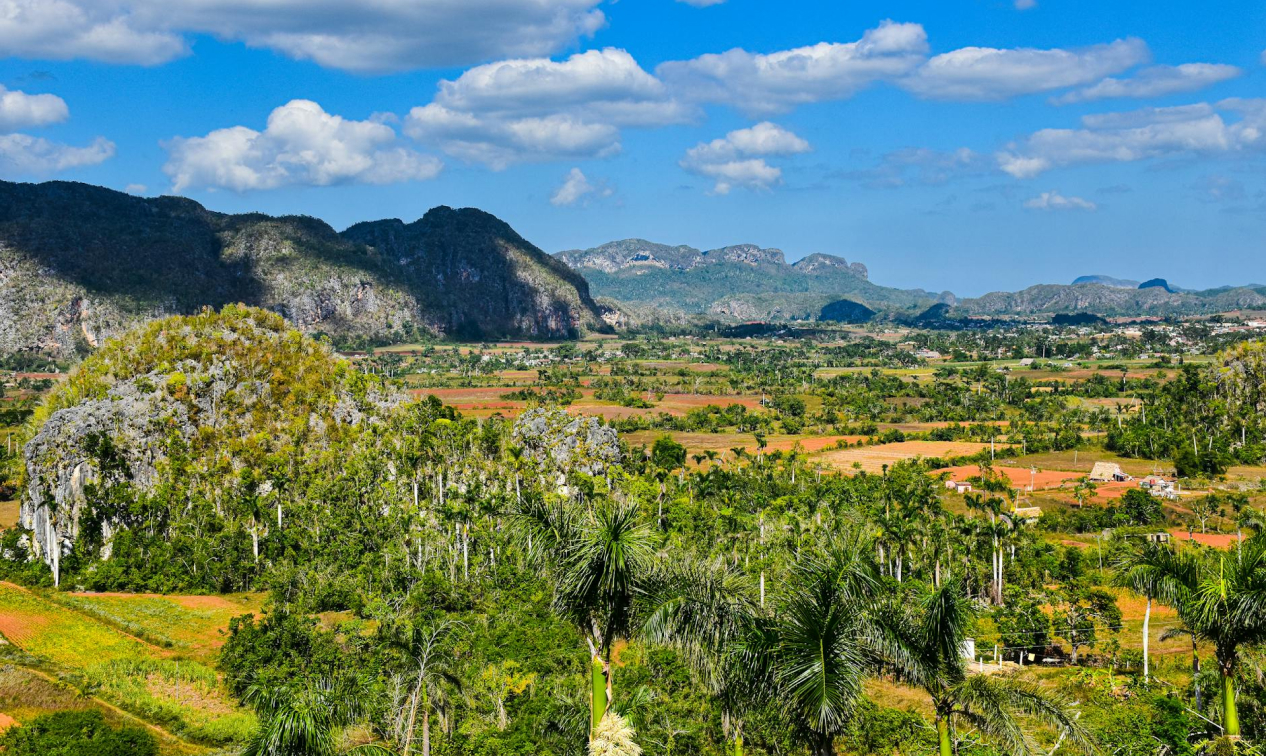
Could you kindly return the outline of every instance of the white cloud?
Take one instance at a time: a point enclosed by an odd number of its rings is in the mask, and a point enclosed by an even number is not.
[[[69,117],[69,111],[66,104],[60,97],[50,94],[40,94],[32,95],[19,91],[9,90],[0,85],[0,131],[7,131],[46,125],[63,121]]]
[[[328,67],[365,72],[459,65],[497,57],[547,55],[590,35],[606,23],[597,0],[0,0],[0,47],[9,55],[42,59],[84,58],[106,62],[151,65],[165,62],[189,53],[187,35],[206,34],[263,48]]]
[[[1212,105],[1206,103],[1168,108],[1147,108],[1130,112],[1101,114],[1083,117],[1081,129],[1044,129],[996,154],[999,168],[1017,178],[1028,178],[1055,167],[1086,163],[1127,162],[1185,153],[1215,155],[1266,147],[1266,99],[1228,99]],[[1237,116],[1238,120],[1227,122],[1225,114]]]
[[[1040,195],[1029,200],[1024,203],[1026,208],[1042,210],[1078,210],[1093,211],[1097,209],[1097,204],[1079,197],[1066,197],[1055,191],[1041,193]]]
[[[1014,7],[1018,10],[1029,10],[1035,8],[1038,4],[1037,0],[1015,0]]]
[[[317,103],[305,100],[294,100],[272,111],[263,132],[240,126],[215,130],[203,137],[176,138],[164,145],[170,156],[163,170],[172,179],[174,192],[192,187],[223,188],[239,192],[276,188],[289,185],[327,185],[349,183],[385,184],[434,178],[443,167],[439,159],[398,146],[395,130],[381,122],[348,120],[325,112]]]
[[[656,69],[656,73],[684,97],[695,101],[728,104],[752,114],[783,112],[802,104],[844,98],[877,81],[893,79],[908,73],[922,61],[928,50],[925,30],[918,24],[885,21],[879,27],[866,31],[859,41],[847,43],[823,43],[767,54],[759,54],[736,48],[720,54],[707,54],[691,60],[666,62]]]
[[[73,168],[96,165],[112,157],[115,152],[115,145],[110,141],[99,137],[86,147],[75,147],[20,133],[0,135],[0,173],[6,176],[17,175],[43,175]]]
[[[601,183],[596,184],[590,181],[579,168],[572,168],[564,178],[563,184],[551,195],[550,203],[556,206],[569,206],[594,195],[601,197],[609,197],[613,190]]]
[[[454,80],[442,82],[432,103],[412,109],[405,121],[405,132],[418,141],[435,145],[451,155],[498,169],[523,161],[609,156],[620,151],[620,127],[653,126],[685,122],[696,115],[696,109],[673,100],[663,83],[645,71],[623,50],[609,48],[576,54],[561,62],[544,59],[507,60],[475,67]]]
[[[1132,38],[1076,50],[1052,49],[1002,49],[978,47],[966,47],[933,57],[900,82],[902,86],[920,96],[935,99],[962,100],[993,100],[1087,84],[1146,62],[1150,56],[1147,46],[1142,40]]]
[[[1052,98],[1054,104],[1069,104],[1103,99],[1128,97],[1135,98],[1158,97],[1176,93],[1193,91],[1240,76],[1244,72],[1236,66],[1220,64],[1194,63],[1175,66],[1154,66],[1143,69],[1129,79],[1107,78],[1089,87]]]
[[[125,186],[124,191],[126,193],[136,195],[143,195],[148,191],[148,187],[146,185],[137,183],[131,183]]]
[[[680,165],[686,170],[715,180],[713,192],[717,194],[728,194],[735,186],[758,190],[766,190],[780,182],[782,173],[781,168],[769,165],[763,157],[792,155],[809,151],[811,147],[806,140],[770,122],[763,122],[749,128],[732,131],[723,138],[700,144],[688,150]]]

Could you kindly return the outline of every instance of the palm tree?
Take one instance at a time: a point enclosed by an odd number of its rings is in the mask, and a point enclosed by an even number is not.
[[[271,688],[252,686],[245,695],[245,701],[254,707],[260,718],[260,725],[243,752],[244,756],[397,756],[396,752],[379,744],[366,744],[340,750],[335,735],[336,729],[354,722],[359,715],[360,692],[351,686],[333,684],[328,679],[283,685]]]
[[[759,692],[734,650],[761,608],[753,601],[751,581],[723,563],[719,565],[687,564],[683,567],[660,569],[655,586],[649,597],[652,609],[642,631],[648,641],[668,645],[680,651],[689,665],[702,680],[721,710],[722,728],[727,739],[733,738],[733,756],[743,755],[743,731],[745,714],[757,699]]]
[[[591,707],[591,735],[609,709],[614,690],[611,657],[615,642],[631,638],[639,598],[645,594],[645,584],[651,575],[654,532],[642,519],[635,502],[595,501],[588,510],[580,511],[564,502],[551,502],[528,496],[512,515],[518,534],[526,539],[529,558],[551,574],[555,587],[554,611],[573,624],[586,639],[590,653],[592,690]]]
[[[1241,734],[1236,703],[1235,676],[1241,660],[1241,649],[1266,643],[1266,542],[1253,537],[1245,543],[1238,560],[1225,553],[1210,556],[1202,560],[1198,582],[1187,603],[1189,607],[1183,620],[1193,632],[1214,645],[1222,686],[1223,727],[1225,736],[1237,737]]]
[[[1072,744],[1087,752],[1094,751],[1089,735],[1069,713],[1067,703],[1027,682],[1001,676],[969,675],[962,650],[972,618],[972,611],[960,580],[947,580],[943,586],[927,595],[916,614],[902,617],[899,609],[891,609],[900,619],[890,624],[899,628],[909,658],[914,660],[914,667],[903,674],[906,681],[923,688],[932,699],[940,756],[952,756],[954,721],[962,718],[1005,753],[1020,756],[1039,752],[1024,728],[1021,716],[1033,717],[1054,727]]]
[[[1149,645],[1150,619],[1153,599],[1174,608],[1192,590],[1196,573],[1195,562],[1169,548],[1148,541],[1140,548],[1123,552],[1115,564],[1113,584],[1133,591],[1145,597],[1146,605],[1142,632],[1143,664],[1143,674],[1145,683],[1149,678]]]
[[[823,549],[806,550],[786,583],[790,587],[772,614],[758,614],[748,623],[734,650],[746,676],[757,689],[768,691],[797,720],[815,756],[833,755],[835,739],[844,732],[862,695],[863,679],[900,653],[891,631],[880,622],[872,610],[878,603],[880,581],[871,554],[871,546],[863,536],[851,535]]]
[[[862,695],[864,678],[886,665],[910,668],[894,633],[873,610],[879,606],[880,579],[872,554],[873,544],[864,536],[849,532],[821,548],[805,549],[785,584],[791,587],[768,612],[752,602],[743,580],[718,568],[675,577],[667,599],[649,616],[646,636],[681,648],[694,668],[703,671],[723,708],[723,720],[731,722],[736,756],[742,755],[742,712],[759,701],[775,702],[796,721],[815,756],[833,755],[835,739],[845,730]]]
[[[442,701],[448,687],[460,687],[457,677],[451,673],[441,652],[442,647],[460,623],[446,620],[437,625],[425,628],[411,627],[391,644],[406,656],[414,682],[412,691],[409,697],[409,712],[405,729],[402,756],[410,756],[418,709],[422,708],[422,756],[430,756],[430,716],[435,701]]]
[[[1236,699],[1235,678],[1244,650],[1266,643],[1266,540],[1256,536],[1245,540],[1238,556],[1223,552],[1202,552],[1190,549],[1178,550],[1154,567],[1162,572],[1162,586],[1173,592],[1164,599],[1177,610],[1180,618],[1194,638],[1211,643],[1218,663],[1222,689],[1223,731],[1226,736],[1239,737],[1240,729]]]

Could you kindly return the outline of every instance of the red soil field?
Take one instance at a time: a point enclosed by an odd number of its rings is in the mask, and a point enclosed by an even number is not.
[[[1173,535],[1174,539],[1180,541],[1193,541],[1200,544],[1218,548],[1229,548],[1236,544],[1237,538],[1235,534],[1208,533],[1203,534],[1198,532],[1189,535],[1188,531],[1179,529],[1172,529],[1168,531]]]
[[[1075,481],[1082,476],[1073,472],[1038,469],[1035,476],[1029,468],[1005,467],[997,466],[993,470],[1007,476],[1013,488],[1027,490],[1031,484],[1035,490],[1044,490],[1060,488],[1065,482]],[[946,468],[952,480],[961,481],[980,474],[980,468],[975,465]]]

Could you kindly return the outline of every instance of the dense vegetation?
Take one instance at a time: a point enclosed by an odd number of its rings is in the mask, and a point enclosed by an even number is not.
[[[1262,462],[1262,345],[1227,350],[1212,364],[1099,373],[1069,384],[975,364],[944,368],[926,381],[903,380],[911,353],[874,338],[837,345],[698,345],[694,359],[725,368],[713,379],[648,366],[681,348],[659,340],[631,342],[614,358],[602,346],[559,347],[514,399],[532,406],[515,418],[463,416],[433,397],[410,402],[388,374],[410,372],[404,357],[373,358],[357,369],[264,311],[229,306],[221,312],[158,321],[100,349],[50,394],[27,426],[22,488],[32,524],[40,505],[55,537],[16,528],[3,535],[3,576],[35,587],[173,593],[267,592],[264,609],[233,619],[216,663],[230,694],[255,712],[260,726],[236,744],[252,754],[349,752],[363,745],[424,754],[663,754],[1046,753],[1057,750],[1187,754],[1226,733],[1254,741],[1266,734],[1256,653],[1265,641],[1266,544],[1249,494],[1214,493],[1200,522],[1239,522],[1242,540],[1232,552],[1142,545],[1139,536],[1182,521],[1158,499],[1135,489],[1110,505],[1054,509],[1035,521],[1016,512],[1024,494],[981,452],[968,495],[946,495],[938,462],[916,459],[850,475],[829,474],[802,450],[767,449],[767,434],[848,430],[891,442],[907,436],[890,423],[928,418],[954,422],[909,436],[998,440],[1008,454],[1086,448],[1092,432],[1113,446],[1129,432],[1158,434],[1156,457],[1181,460],[1189,432],[1197,431],[1196,463],[1213,449],[1245,462]],[[558,409],[593,391],[628,409],[662,402],[685,384],[698,392],[760,392],[763,400],[602,422]],[[1133,647],[1119,601],[1134,594],[1174,610],[1173,629],[1189,632],[1192,651],[1155,659]],[[616,430],[644,428],[752,433],[757,448],[696,455],[666,434],[637,448]],[[470,384],[518,364],[431,346],[408,359]],[[1081,399],[1138,398],[1138,413],[1086,408]],[[1100,534],[1093,550],[1060,534]],[[981,675],[986,661],[1014,664]],[[36,738],[34,722],[14,731]]]

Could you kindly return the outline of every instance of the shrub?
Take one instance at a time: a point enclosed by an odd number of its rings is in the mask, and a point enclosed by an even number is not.
[[[0,745],[8,756],[158,756],[158,745],[153,735],[141,728],[129,727],[114,729],[106,725],[102,713],[95,710],[58,712],[38,717],[26,725],[9,729],[0,739]]]

